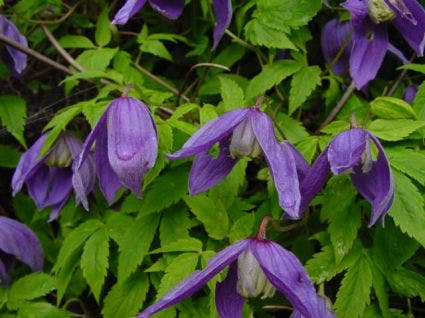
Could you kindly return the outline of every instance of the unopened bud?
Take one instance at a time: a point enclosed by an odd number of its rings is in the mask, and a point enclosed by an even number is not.
[[[237,290],[239,294],[247,298],[252,297],[256,297],[263,294],[262,299],[271,297],[275,294],[275,289],[269,281],[262,270],[260,265],[251,252],[248,250],[242,253],[238,258],[238,273]]]
[[[370,17],[374,22],[378,24],[382,22],[389,21],[395,18],[395,14],[394,10],[391,9],[384,0],[369,0],[368,3],[368,12]]]
[[[66,141],[66,138],[62,136],[63,137],[59,137],[46,159],[45,163],[49,166],[61,167],[63,168],[68,167],[71,165],[72,161],[72,155],[68,145]]]
[[[245,156],[249,156],[253,158],[257,157],[261,153],[261,149],[258,143],[249,119],[247,119],[240,123],[235,129],[232,136],[231,141],[229,148],[232,157],[236,158],[240,158]]]

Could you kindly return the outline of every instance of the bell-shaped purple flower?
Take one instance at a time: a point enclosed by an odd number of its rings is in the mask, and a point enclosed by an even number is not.
[[[416,97],[417,92],[418,90],[418,86],[416,85],[409,85],[405,90],[403,96],[403,98],[407,103],[412,104]]]
[[[170,19],[177,19],[181,14],[183,10],[184,6],[184,0],[131,0],[127,0],[115,16],[112,22],[114,24],[126,24],[130,18],[134,16],[145,4],[148,1],[152,8],[166,17]]]
[[[141,187],[144,174],[154,166],[158,150],[158,139],[155,125],[148,108],[141,102],[134,98],[128,97],[120,97],[111,102],[86,140],[75,170],[74,181],[77,183],[78,173],[90,152],[92,146],[96,141],[94,156],[97,174],[102,192],[110,205],[113,201],[117,190],[122,186],[129,189],[138,196],[141,197]],[[76,187],[77,196],[85,198],[85,192]]]
[[[394,184],[390,165],[383,148],[378,139],[367,130],[359,128],[353,128],[342,132],[335,137],[330,143],[326,149],[322,152],[304,178],[301,185],[301,191],[303,195],[301,209],[304,210],[312,199],[323,186],[330,170],[336,175],[343,173],[349,173],[352,181],[360,193],[372,206],[372,213],[369,225],[372,226],[381,217],[384,222],[384,217],[391,206],[394,196]],[[376,159],[373,160],[372,147],[376,147],[378,153]]]
[[[229,266],[227,277],[220,283],[216,285],[215,298],[217,310],[221,318],[242,318],[242,309],[244,302],[244,297],[255,297],[261,295],[265,298],[273,295],[275,289],[283,294],[294,307],[293,317],[305,317],[330,318],[336,316],[327,309],[324,299],[317,295],[315,288],[302,265],[296,256],[271,240],[254,238],[250,238],[239,241],[216,254],[208,263],[205,269],[195,272],[152,305],[147,308],[136,317],[141,318],[146,318],[189,297],[199,290],[220,271]]]
[[[49,221],[55,220],[61,210],[67,202],[73,190],[72,176],[73,174],[72,163],[78,156],[82,149],[82,144],[80,140],[68,133],[63,133],[57,140],[53,146],[46,155],[40,158],[40,152],[48,134],[42,135],[21,157],[12,179],[12,183],[13,195],[20,191],[25,182],[29,193],[39,210],[43,209],[50,206],[52,210]],[[81,191],[88,193],[92,191],[95,179],[94,166],[91,158],[81,167],[80,173]],[[81,202],[87,209],[87,202],[77,195],[76,200],[77,204]]]
[[[33,271],[41,271],[43,267],[43,251],[40,242],[32,230],[25,225],[12,219],[0,215],[0,282],[7,285],[10,281],[9,273],[12,267],[15,259],[17,259],[28,265]]]
[[[26,38],[22,35],[14,24],[4,17],[5,16],[0,15],[0,33],[9,38],[17,42],[26,47],[28,46]],[[6,45],[6,49],[10,56],[13,63],[13,69],[17,74],[21,74],[25,68],[27,63],[27,55],[16,49],[10,46]]]
[[[288,142],[279,143],[276,139],[272,121],[269,116],[255,107],[232,110],[224,114],[208,123],[198,131],[183,145],[182,149],[167,157],[171,159],[183,158],[195,155],[195,159],[189,177],[189,191],[192,196],[207,190],[223,180],[230,172],[240,157],[248,155],[254,157],[263,151],[278,193],[280,206],[286,211],[291,219],[300,219],[300,206],[301,196],[299,186],[299,176],[297,170],[306,170],[308,166],[306,162],[293,146]],[[220,150],[217,157],[210,155],[208,150],[218,142]]]
[[[213,36],[213,51],[217,46],[220,41],[226,30],[229,26],[232,18],[232,5],[231,0],[213,0],[213,6],[217,21],[214,29]]]

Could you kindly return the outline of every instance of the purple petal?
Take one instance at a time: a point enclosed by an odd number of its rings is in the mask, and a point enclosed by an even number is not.
[[[141,102],[133,98],[126,97],[122,97],[114,100],[108,108],[107,124],[108,140],[108,157],[111,166],[124,186],[132,190],[137,196],[141,196],[141,184],[145,172],[154,166],[158,150],[158,141],[155,127],[148,108]]]
[[[302,181],[310,169],[308,162],[305,159],[299,151],[288,141],[284,141],[283,143],[285,143],[292,154],[294,158],[298,176],[299,180]]]
[[[52,205],[52,207],[51,212],[49,216],[48,222],[52,222],[52,221],[56,220],[60,212],[64,207],[68,201],[68,197],[61,202],[57,203],[58,204]]]
[[[230,172],[238,160],[231,157],[229,150],[229,140],[220,143],[220,151],[219,156],[215,158],[206,152],[196,155],[195,159],[192,166],[189,177],[189,191],[190,195],[196,195],[209,189],[224,179]]]
[[[242,109],[236,109],[225,113],[219,117],[209,122],[201,128],[192,136],[189,139],[183,146],[181,150],[167,156],[170,160],[188,157],[200,153],[207,151],[217,142],[223,140],[232,133],[236,126],[244,120],[252,110],[248,108],[244,108]]]
[[[373,140],[378,149],[378,154],[377,161],[373,163],[371,170],[366,173],[362,172],[362,167],[358,166],[354,168],[355,173],[351,177],[354,184],[363,197],[372,204],[372,214],[369,226],[372,226],[381,216],[383,223],[385,215],[391,206],[394,198],[394,186],[392,174],[388,159],[386,156],[383,148],[376,137],[369,133],[369,137]]]
[[[216,285],[216,290],[215,299],[217,310],[220,316],[221,317],[242,318],[242,309],[245,299],[237,291],[238,272],[237,274],[238,267],[236,261],[235,263],[230,264],[228,273],[226,279]]]
[[[0,15],[0,33],[9,38],[17,42],[26,47],[28,47],[27,41],[25,37],[21,34],[14,24],[8,20],[3,16]],[[13,61],[14,66],[14,70],[19,74],[21,74],[25,68],[27,63],[27,55],[16,49],[10,46],[6,46],[6,48],[11,57]]]
[[[9,278],[8,272],[5,265],[0,257],[0,283],[5,284],[3,285],[8,285],[10,281],[10,276]]]
[[[338,19],[334,19],[327,22],[322,31],[321,38],[321,45],[323,54],[327,64],[331,64],[341,49],[343,45],[352,31],[352,26],[350,22],[340,23]],[[348,65],[351,48],[353,43],[351,38],[346,45],[344,50],[342,54],[338,60],[332,68],[335,73],[340,76],[344,75],[348,69]]]
[[[14,220],[1,216],[0,217],[0,250],[6,253],[14,256],[21,261],[25,263],[34,271],[41,271],[43,266],[43,252],[39,241],[30,228],[23,224]]]
[[[31,175],[35,173],[42,164],[43,166],[44,157],[40,159],[39,157],[41,149],[48,134],[44,134],[22,155],[17,166],[14,174],[12,179],[12,183],[13,195],[20,191],[23,185],[27,178],[31,177]]]
[[[267,240],[250,239],[250,248],[253,254],[261,266],[266,276],[274,287],[282,293],[289,300],[296,310],[306,317],[335,317],[332,313],[327,310],[323,300],[316,293],[315,288],[302,265],[295,255],[283,248],[275,242]]]
[[[235,261],[241,252],[246,249],[249,243],[249,240],[241,240],[219,252],[209,261],[206,268],[200,271],[196,271],[173,289],[162,297],[155,303],[147,308],[136,317],[141,318],[145,318],[149,317],[155,313],[173,305],[181,301],[190,296],[200,289],[219,272],[224,268]]]
[[[356,128],[344,131],[337,135],[330,143],[328,149],[328,157],[330,168],[335,175],[338,175],[358,165],[361,161],[361,157],[366,149],[368,137],[368,132],[363,129]]]
[[[112,22],[114,24],[126,24],[130,18],[136,14],[145,4],[147,0],[127,0],[126,2],[116,14]]]
[[[418,90],[418,86],[416,85],[411,85],[407,87],[404,92],[403,98],[407,103],[412,104],[416,97],[417,92]]]
[[[326,148],[319,156],[315,161],[306,175],[302,181],[300,186],[301,190],[302,198],[300,208],[300,212],[302,213],[306,210],[308,206],[311,201],[322,188],[326,181],[330,168],[328,160],[328,148]]]
[[[213,7],[217,22],[213,33],[213,51],[217,46],[220,41],[226,30],[229,26],[232,18],[232,7],[231,0],[213,0]]]
[[[399,58],[402,63],[405,64],[409,64],[410,62],[404,55],[402,51],[401,51],[396,47],[390,43],[388,43],[388,48],[387,48],[389,52],[390,52],[398,58]]]
[[[287,143],[279,144],[274,133],[273,125],[272,121],[268,115],[257,110],[253,110],[251,117],[251,124],[259,144],[263,151],[271,173],[279,198],[279,204],[288,214],[292,218],[297,219],[301,216],[299,210],[301,198],[298,175],[294,157],[290,148]]]
[[[184,0],[149,0],[149,3],[152,8],[166,17],[170,19],[177,19],[181,14],[183,10],[184,6]]]
[[[418,56],[423,56],[425,44],[425,11],[422,5],[418,1],[414,0],[406,0],[402,1],[396,1],[400,3],[393,4],[393,3],[389,1],[386,2],[398,12],[394,20],[392,21],[394,25]]]

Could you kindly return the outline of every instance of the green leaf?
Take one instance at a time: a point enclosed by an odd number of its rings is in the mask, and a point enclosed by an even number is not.
[[[122,283],[116,283],[105,298],[102,313],[103,317],[108,318],[129,318],[134,317],[142,306],[150,286],[147,274],[142,272],[137,272],[129,277],[129,278]]]
[[[158,40],[149,39],[144,41],[143,42],[140,47],[141,52],[149,53],[154,55],[165,59],[169,61],[173,60],[172,56],[168,50],[162,42]]]
[[[392,271],[391,273],[388,273],[387,278],[390,285],[393,290],[397,293],[407,297],[414,297],[419,296],[422,302],[425,302],[425,277],[418,273],[404,268],[400,268],[400,269]]]
[[[91,48],[95,48],[95,46],[91,40],[84,36],[78,35],[64,35],[59,41],[59,42],[63,48],[86,48],[90,49]]]
[[[19,309],[17,316],[17,318],[65,318],[70,317],[70,314],[63,310],[54,306],[49,303],[41,302],[32,302],[30,303],[26,303],[21,307]]]
[[[87,241],[84,247],[81,259],[81,267],[83,275],[91,289],[96,300],[99,302],[100,293],[106,277],[108,267],[109,247],[109,235],[106,227],[95,232]]]
[[[218,117],[215,106],[209,104],[205,104],[202,108],[199,109],[200,115],[200,122],[201,126]]]
[[[162,296],[173,288],[179,283],[190,275],[196,268],[199,258],[199,254],[195,253],[183,253],[172,260],[165,270],[165,274],[162,278],[158,291],[157,299]]]
[[[301,66],[298,62],[291,60],[281,60],[269,65],[264,66],[263,70],[251,80],[246,91],[246,98],[249,103],[254,99],[260,95],[264,93],[269,89],[278,84],[286,78],[299,70]]]
[[[131,217],[122,213],[118,213],[114,211],[112,211],[106,215],[106,226],[108,230],[108,234],[120,247],[125,241],[125,237],[127,234],[128,229],[133,225],[134,219]]]
[[[337,294],[334,306],[335,312],[337,316],[342,318],[347,317],[354,318],[361,317],[366,307],[370,302],[369,296],[372,285],[372,272],[366,257],[359,257],[356,263],[351,266],[345,275]]]
[[[21,154],[17,149],[10,147],[6,145],[1,145],[0,143],[0,154],[1,152],[0,161],[0,167],[11,168],[15,168],[17,165],[21,156]]]
[[[307,161],[309,163],[311,163],[317,151],[317,148],[319,144],[319,139],[315,136],[310,136],[300,140],[295,146],[301,153]]]
[[[289,100],[289,108],[288,113],[291,114],[299,107],[303,104],[314,90],[321,82],[321,76],[320,78],[321,71],[318,66],[307,66],[302,68],[297,72],[294,75],[291,82],[291,86]]]
[[[156,253],[177,252],[202,252],[202,243],[200,240],[193,238],[183,238],[169,243],[166,245],[154,250],[149,253],[153,254]]]
[[[369,260],[369,264],[372,271],[373,280],[372,283],[375,294],[378,299],[379,303],[383,316],[383,317],[387,318],[391,318],[392,316],[389,310],[389,298],[384,276],[383,275],[380,271],[375,265],[374,262]]]
[[[189,218],[187,209],[183,208],[178,204],[179,209],[171,209],[165,212],[164,216],[161,221],[160,230],[160,240],[162,246],[169,244],[177,240],[182,239],[189,238],[189,234],[188,229],[194,224]]]
[[[425,120],[425,80],[419,87],[414,101],[412,106],[419,120]]]
[[[374,114],[383,119],[416,119],[416,114],[411,105],[403,100],[397,98],[385,96],[382,96],[377,98],[371,102],[371,110]]]
[[[291,49],[296,50],[296,48],[286,34],[279,29],[271,27],[262,23],[258,19],[254,19],[247,23],[244,30],[245,36],[251,43],[255,45],[264,46],[269,48],[284,49]]]
[[[109,11],[109,7],[105,6],[101,13],[97,16],[97,21],[96,26],[95,37],[96,41],[99,46],[105,46],[109,43],[111,39],[111,35],[110,22],[108,17]]]
[[[0,117],[2,125],[26,148],[26,143],[23,135],[25,123],[26,115],[27,108],[25,100],[18,96],[12,95],[0,95]]]
[[[387,148],[386,153],[388,157],[392,167],[400,171],[419,182],[421,185],[425,185],[425,169],[422,168],[425,167],[425,152],[421,151],[416,151],[412,149],[406,148],[396,147],[398,148]]]
[[[233,243],[239,240],[244,239],[251,236],[253,233],[253,231],[255,223],[255,218],[254,214],[246,214],[234,222],[230,230],[229,235],[230,242]]]
[[[395,195],[394,202],[388,213],[394,220],[395,224],[399,226],[401,230],[409,236],[417,240],[423,246],[425,246],[425,224],[424,201],[423,197],[415,185],[411,182],[409,178],[394,170],[393,174],[395,182]]]
[[[142,261],[144,257],[148,252],[152,241],[153,241],[159,221],[159,215],[155,214],[148,215],[138,218],[128,230],[127,234],[123,240],[123,244],[119,246],[119,251],[120,251],[118,263],[118,281],[123,282],[135,271]]]
[[[410,63],[412,64],[408,64],[400,66],[398,69],[403,69],[410,70],[418,72],[425,74],[425,65],[421,64]]]
[[[49,293],[55,289],[55,281],[52,276],[44,273],[33,273],[18,279],[11,287],[8,296],[8,301],[7,305],[9,309],[17,309],[24,301],[31,300],[41,297]]]
[[[281,129],[284,134],[286,139],[293,143],[293,144],[298,142],[304,138],[308,137],[309,135],[303,125],[298,121],[280,111],[275,118],[275,124]]]
[[[223,102],[225,106],[226,112],[233,109],[242,107],[246,105],[244,93],[242,89],[236,82],[229,78],[222,76],[219,77],[221,88],[221,94]]]
[[[204,224],[205,228],[208,233],[210,237],[218,240],[222,239],[226,236],[228,231],[229,223],[227,212],[220,200],[214,200],[208,197],[204,193],[196,196],[187,197],[184,199],[186,203],[190,208],[192,212],[197,218],[200,221]],[[214,211],[214,213],[210,212]]]
[[[90,70],[105,71],[107,67],[118,50],[117,48],[113,49],[114,48],[100,48],[92,50],[87,50],[80,54],[76,59],[78,63],[82,65],[85,69]]]
[[[406,119],[390,120],[381,119],[377,119],[370,124],[368,128],[371,132],[379,138],[384,140],[391,141],[396,141],[401,140],[409,136],[413,132],[422,127],[425,126],[425,121],[418,121]]]

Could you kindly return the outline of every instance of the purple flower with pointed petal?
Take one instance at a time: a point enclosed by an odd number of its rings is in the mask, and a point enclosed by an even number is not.
[[[275,289],[282,293],[294,307],[293,317],[310,317],[325,318],[336,317],[333,313],[327,309],[324,299],[317,295],[315,288],[302,265],[295,255],[283,248],[275,242],[265,239],[250,238],[239,241],[216,254],[208,263],[206,268],[200,271],[196,271],[155,303],[147,308],[136,317],[141,318],[146,318],[189,297],[199,290],[220,271],[229,266],[227,277],[220,283],[216,284],[216,307],[221,318],[235,318],[242,317],[242,308],[244,301],[244,297],[256,297],[263,294],[262,298],[271,297],[274,293]]]
[[[49,221],[55,220],[61,210],[67,202],[72,192],[73,188],[72,178],[73,172],[71,165],[75,158],[76,160],[82,149],[82,142],[69,133],[63,133],[58,139],[46,155],[40,158],[40,152],[48,134],[42,135],[21,157],[12,179],[12,183],[13,195],[20,191],[25,182],[29,193],[39,210],[43,209],[50,206],[52,210]],[[81,168],[79,176],[80,184],[80,191],[87,193],[91,192],[94,186],[95,177],[92,159],[90,158]],[[82,200],[77,194],[76,200],[77,204],[81,202],[87,208],[87,201]]]
[[[74,178],[74,184],[78,181],[78,173],[90,152],[92,146],[96,141],[94,156],[97,174],[102,192],[110,205],[113,201],[117,190],[122,186],[129,189],[138,196],[141,197],[141,187],[144,174],[154,166],[158,150],[158,139],[155,124],[146,105],[134,98],[128,97],[120,97],[111,102],[86,140],[75,169]],[[85,198],[85,192],[79,187],[75,187],[77,197]]]
[[[9,38],[17,42],[26,47],[28,46],[26,38],[21,34],[14,24],[4,17],[5,16],[0,15],[0,33]],[[21,74],[25,68],[27,63],[27,55],[16,49],[10,46],[6,45],[6,49],[11,57],[13,64],[13,68],[17,74]]]
[[[286,211],[291,219],[301,218],[299,209],[301,198],[299,186],[299,177],[297,171],[297,151],[287,142],[279,143],[276,139],[272,121],[269,116],[255,107],[232,110],[224,114],[208,123],[198,131],[184,144],[182,149],[168,156],[172,160],[196,155],[189,177],[189,191],[192,196],[207,190],[223,180],[230,172],[240,157],[245,156],[255,157],[263,151],[278,193],[280,206]],[[209,154],[209,150],[215,143],[219,143],[219,154],[216,158]]]
[[[416,85],[411,85],[407,87],[404,92],[403,98],[407,103],[412,104],[416,97],[417,92],[418,90],[418,86]]]
[[[32,230],[25,225],[12,219],[0,215],[0,282],[7,285],[10,281],[9,272],[12,266],[15,258],[18,259],[29,266],[34,271],[41,271],[43,267],[43,251],[40,242]]]
[[[149,3],[152,8],[166,17],[170,19],[177,19],[181,14],[183,10],[184,6],[184,0],[148,0]],[[117,13],[114,18],[112,22],[114,24],[126,24],[130,18],[134,16],[145,4],[147,0],[127,0],[126,2]]]
[[[217,46],[220,41],[226,30],[229,26],[232,18],[232,7],[231,0],[213,0],[213,6],[216,17],[217,22],[213,34],[213,51]]]
[[[394,196],[394,187],[392,174],[389,162],[382,146],[377,138],[365,129],[357,128],[353,128],[342,132],[335,137],[317,159],[302,181],[301,186],[301,192],[303,196],[301,205],[301,209],[305,209],[316,194],[323,186],[326,180],[329,170],[338,175],[345,172],[350,174],[351,179],[360,193],[372,206],[372,214],[369,226],[373,226],[380,217],[384,221],[385,215],[391,206]],[[372,143],[376,146],[378,153],[376,160],[373,160],[371,151]]]

